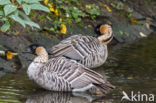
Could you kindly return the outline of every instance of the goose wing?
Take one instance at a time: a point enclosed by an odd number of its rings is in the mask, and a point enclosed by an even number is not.
[[[59,56],[63,56],[76,60],[82,60],[93,52],[95,51],[93,50],[94,48],[96,52],[96,47],[99,47],[99,43],[97,39],[91,36],[73,35],[75,36],[72,36],[62,41],[58,44],[48,50],[48,53],[56,57]]]
[[[73,60],[67,59],[64,57],[59,57],[51,59],[50,59],[48,63],[43,66],[43,70],[45,75],[47,75],[51,74],[51,75],[55,74],[55,79],[60,79],[60,81],[64,81],[70,85],[72,89],[77,89],[85,87],[89,85],[89,84],[93,84],[98,87],[104,91],[109,88],[113,88],[115,87],[108,82],[109,81],[104,80],[103,76],[99,74],[94,71],[87,68]],[[63,85],[65,84],[61,83],[63,87]]]

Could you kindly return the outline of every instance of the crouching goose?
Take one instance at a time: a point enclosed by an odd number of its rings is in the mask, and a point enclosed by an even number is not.
[[[73,60],[68,59],[64,57],[59,57],[53,58],[48,60],[48,54],[45,48],[40,44],[36,44],[38,43],[34,44],[33,44],[28,47],[25,52],[28,53],[32,53],[37,55],[37,56],[29,66],[28,69],[27,73],[30,79],[31,79],[36,82],[39,86],[48,90],[57,91],[84,91],[94,86],[101,89],[105,94],[106,92],[106,90],[110,88],[112,89],[116,87],[112,85],[107,81],[103,79],[105,78],[101,75],[87,68],[81,64]]]
[[[1,51],[0,49],[0,55],[5,57],[5,59],[10,60],[12,60],[13,57],[17,55],[18,55],[18,53],[12,52],[8,50],[4,51]]]
[[[58,44],[49,49],[48,52],[49,54],[54,56],[55,57],[62,56],[75,60],[80,63],[89,68],[95,68],[101,66],[106,60],[108,55],[107,50],[107,44],[111,41],[113,37],[112,30],[111,26],[107,23],[102,23],[98,25],[97,25],[95,29],[95,31],[97,35],[97,37],[89,36],[78,35],[74,35],[62,41]]]

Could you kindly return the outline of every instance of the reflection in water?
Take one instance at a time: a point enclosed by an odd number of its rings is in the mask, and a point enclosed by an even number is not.
[[[57,92],[43,91],[39,91],[41,92],[37,92],[31,95],[27,98],[26,103],[87,103],[91,102],[94,103],[94,102],[98,103],[98,97],[101,102],[102,100],[102,103],[110,103],[109,100],[104,98],[105,99],[101,99],[101,97],[92,96],[88,94],[84,93],[71,93]]]
[[[38,92],[32,95],[27,98],[26,103],[68,103],[70,100],[70,95],[72,94],[68,93],[54,92],[42,91],[44,92]]]
[[[95,95],[88,93],[70,93],[58,92],[46,91],[40,88],[29,80],[29,79],[25,73],[22,73],[18,74],[11,74],[7,75],[7,79],[6,77],[0,78],[0,103],[36,103],[91,103],[89,102],[96,103],[110,103],[110,98],[103,97],[100,95]]]

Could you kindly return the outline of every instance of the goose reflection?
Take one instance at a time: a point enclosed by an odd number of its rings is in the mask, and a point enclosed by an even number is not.
[[[110,99],[107,99],[104,97],[90,95],[86,93],[69,93],[59,92],[43,91],[38,91],[40,92],[36,92],[28,97],[26,101],[26,103],[92,103],[90,102],[95,103],[110,103],[109,100]]]

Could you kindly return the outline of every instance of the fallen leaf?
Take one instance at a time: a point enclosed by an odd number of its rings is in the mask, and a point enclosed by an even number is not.
[[[48,5],[48,1],[50,0],[44,0],[44,4],[47,5]]]
[[[51,12],[55,12],[54,8],[50,7],[49,9]]]
[[[54,10],[55,15],[58,16],[59,16],[58,10],[56,10],[58,9]]]
[[[88,9],[91,9],[91,6],[89,5],[84,6]]]
[[[112,12],[112,11],[109,7],[109,6],[105,4],[104,6],[107,10],[108,12]]]
[[[141,37],[146,37],[148,36],[141,32],[139,33]]]
[[[47,4],[51,9],[53,7],[53,3],[49,3]]]
[[[59,20],[61,23],[63,21],[61,17]]]
[[[93,28],[92,25],[88,25],[88,28]]]
[[[66,34],[67,30],[67,28],[65,24],[61,24],[61,28],[60,32],[63,34]]]
[[[131,19],[130,23],[131,22],[133,24],[139,24],[139,21],[135,20],[136,19]]]
[[[126,79],[133,79],[135,78],[131,76]]]
[[[145,23],[145,27],[148,29],[150,29],[150,27],[149,23]]]

